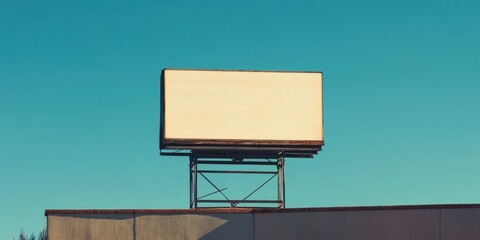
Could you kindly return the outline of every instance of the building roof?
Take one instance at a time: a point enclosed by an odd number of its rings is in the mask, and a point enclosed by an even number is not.
[[[405,205],[383,206],[360,206],[338,207],[301,208],[287,208],[283,209],[275,208],[210,208],[188,209],[47,209],[45,212],[45,216],[53,215],[72,214],[198,214],[202,213],[211,214],[234,214],[257,213],[279,213],[302,212],[318,212],[341,211],[367,211],[390,210],[434,209],[451,209],[480,208],[480,204],[432,204],[430,205]]]

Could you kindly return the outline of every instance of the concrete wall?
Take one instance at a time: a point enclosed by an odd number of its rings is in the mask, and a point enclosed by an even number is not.
[[[72,214],[70,215],[52,215],[47,217],[47,226],[49,239],[83,239],[87,240],[94,239],[110,239],[127,240],[134,239],[134,219],[132,214]]]
[[[61,210],[47,210],[49,240],[85,239],[92,240],[98,239],[107,240],[129,239],[134,240],[159,239],[308,239],[349,240],[353,239],[364,240],[460,240],[480,240],[480,205],[475,207],[461,208],[435,208],[427,207],[419,208],[409,207],[385,209],[341,208],[269,210],[245,210],[239,211],[225,210],[221,211],[211,210],[155,210],[139,212],[134,210],[124,210],[112,215],[107,209],[102,212],[79,210],[72,210],[66,213]]]
[[[141,240],[164,239],[254,239],[253,224],[253,215],[248,213],[242,214],[234,214],[121,214],[119,216],[108,214],[69,214],[49,215],[47,218],[49,240],[67,240],[71,239],[80,240],[84,239],[87,240]]]

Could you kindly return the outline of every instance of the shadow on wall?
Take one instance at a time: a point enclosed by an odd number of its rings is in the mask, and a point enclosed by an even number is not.
[[[243,240],[254,239],[254,214],[250,213],[244,214],[233,214],[211,215],[217,217],[215,218],[220,218],[227,222],[224,224],[212,230],[198,239],[204,240],[215,239],[241,239]]]

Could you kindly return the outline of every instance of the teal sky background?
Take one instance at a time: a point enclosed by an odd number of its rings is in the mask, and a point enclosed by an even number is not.
[[[325,148],[315,159],[286,159],[287,207],[300,207],[464,203],[480,203],[480,149],[477,145],[480,132],[480,18],[479,1],[140,1],[0,1],[0,239],[11,239],[23,227],[26,232],[39,232],[46,223],[44,209],[137,208],[188,208],[188,159],[159,156],[158,141],[160,105],[159,77],[162,68],[282,70],[324,71]]]

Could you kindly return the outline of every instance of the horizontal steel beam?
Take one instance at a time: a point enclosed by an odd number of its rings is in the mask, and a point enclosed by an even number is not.
[[[264,161],[263,162],[259,161],[227,161],[209,160],[199,160],[198,159],[197,164],[215,164],[220,165],[224,164],[229,165],[227,164],[246,165],[277,165],[277,162],[275,161],[270,162]]]
[[[314,151],[285,151],[280,154],[281,151],[234,151],[205,151],[197,152],[199,151],[190,152],[190,149],[186,152],[182,150],[172,151],[165,151],[161,150],[160,153],[161,156],[194,156],[198,158],[220,158],[229,159],[233,158],[254,159],[266,159],[264,158],[273,159],[277,158],[280,156],[291,158],[312,158],[317,153]]]
[[[217,206],[213,207],[205,206],[207,207],[200,206],[196,208],[199,209],[229,209],[227,210],[236,209],[271,209],[276,209],[280,208],[276,206],[275,207],[271,206],[260,206],[262,207],[256,206],[236,206],[232,208],[233,207],[225,206]]]
[[[191,156],[191,153],[187,152],[166,152],[160,151],[160,155],[165,156]]]
[[[210,203],[283,203],[283,201],[279,200],[197,200],[197,202]]]
[[[238,170],[240,171],[221,170],[199,170],[196,172],[201,173],[227,173],[250,174],[277,174],[277,171],[244,171]]]
[[[299,152],[303,151],[312,152],[317,152],[321,150],[321,147],[302,146],[294,147],[295,146],[285,147],[282,146],[280,147],[254,146],[233,146],[229,147],[225,146],[203,146],[181,145],[176,146],[172,145],[169,145],[164,147],[164,149],[169,149],[198,150],[202,150],[225,151],[286,151]]]

